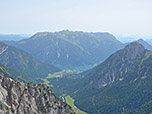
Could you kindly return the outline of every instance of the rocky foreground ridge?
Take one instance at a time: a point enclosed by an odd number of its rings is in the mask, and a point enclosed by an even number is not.
[[[53,94],[53,93],[50,89],[50,88],[43,84],[35,84],[31,83],[25,84],[22,82],[18,82],[8,77],[8,74],[5,69],[1,66],[0,67],[0,114],[74,114],[74,113],[70,106],[63,102]]]

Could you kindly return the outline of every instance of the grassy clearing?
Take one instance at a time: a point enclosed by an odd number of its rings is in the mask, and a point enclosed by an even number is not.
[[[18,42],[21,44],[22,44],[26,43],[23,41]]]
[[[53,87],[53,85],[49,85],[49,81],[46,79],[41,78],[42,81],[44,81],[44,85],[45,84],[49,87]]]
[[[149,51],[142,60],[141,63],[141,64],[146,60],[152,55],[152,51]]]
[[[74,99],[73,99],[69,96],[65,96],[66,103],[72,107],[73,111],[77,114],[88,114],[78,109],[74,104]]]
[[[61,72],[56,72],[53,74],[48,74],[48,77],[47,75],[46,79],[55,78],[61,78],[62,77]]]

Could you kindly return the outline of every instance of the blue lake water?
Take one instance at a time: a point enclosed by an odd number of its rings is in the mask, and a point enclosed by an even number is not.
[[[55,66],[58,68],[64,70],[80,70],[85,71],[93,68],[94,67],[96,66],[92,66],[90,65],[88,66]]]

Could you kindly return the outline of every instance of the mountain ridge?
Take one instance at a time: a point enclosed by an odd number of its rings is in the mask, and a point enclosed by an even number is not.
[[[51,65],[45,64],[39,61],[26,52],[22,51],[24,50],[18,49],[16,48],[5,44],[1,42],[0,43],[0,63],[8,68],[9,68],[18,72],[18,77],[17,75],[15,79],[19,77],[24,79],[24,78],[28,79],[29,82],[31,78],[33,82],[34,80],[35,79],[39,77],[44,77],[48,75],[48,73],[52,73],[57,71],[61,71],[59,69]],[[14,72],[13,70],[12,74]]]
[[[124,49],[120,50],[113,54],[104,62],[97,66],[91,70],[86,72],[85,76],[74,85],[70,87],[72,87],[72,89],[68,91],[75,100],[76,105],[79,109],[83,109],[84,111],[89,113],[104,114],[110,113],[115,114],[119,114],[123,113],[126,114],[130,112],[133,114],[137,111],[142,111],[137,109],[152,100],[151,96],[152,92],[150,88],[152,87],[151,80],[152,82],[152,51],[147,50],[140,44],[136,42],[133,42],[125,47]],[[145,108],[145,110],[143,109],[144,113],[143,114],[151,113],[152,111]],[[149,107],[148,103],[146,106]],[[87,104],[87,106],[84,105]]]
[[[96,67],[93,69],[97,69],[94,71],[92,69],[92,75],[90,77],[92,76],[93,78],[94,79],[90,79],[91,81],[90,82],[91,84],[93,80],[94,80],[94,81],[99,83],[98,85],[102,87],[102,86],[106,86],[109,83],[114,82],[112,81],[119,79],[117,78],[123,79],[122,74],[126,72],[126,70],[130,70],[135,67],[132,62],[135,58],[143,52],[144,52],[144,47],[138,43],[136,42],[134,42],[128,45],[122,50],[120,50],[110,56],[107,60]],[[98,76],[102,75],[97,73],[101,71],[98,69],[102,69],[103,73],[102,71],[103,76],[105,76],[111,74],[111,76],[109,77],[104,78],[106,79],[99,79]],[[125,62],[126,60],[127,64],[123,64],[120,62]],[[127,69],[123,69],[123,67],[125,67],[126,65],[126,68]],[[119,67],[119,71],[116,70],[118,70],[117,66]],[[116,73],[117,75],[113,75],[114,72],[114,74]],[[117,61],[122,60],[119,62]],[[122,66],[122,67],[119,66],[123,65]],[[95,79],[96,76],[97,79]],[[127,67],[128,66],[129,64],[129,67]],[[128,68],[131,67],[133,68]],[[135,50],[137,51],[134,51]],[[116,76],[118,77],[115,77]]]
[[[108,33],[98,33],[75,31],[76,32],[70,31],[60,31],[58,32],[41,32],[37,33],[28,39],[22,40],[18,42],[5,42],[11,45],[20,48],[28,52],[38,59],[38,60],[42,61],[46,63],[51,63],[57,65],[65,65],[69,66],[82,65],[88,65],[98,63],[102,61],[108,56],[112,53],[121,48],[123,45],[120,41],[116,40],[116,39],[112,34]]]

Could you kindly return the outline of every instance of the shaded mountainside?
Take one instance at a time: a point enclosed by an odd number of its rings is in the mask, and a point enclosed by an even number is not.
[[[51,65],[45,64],[32,57],[31,55],[24,51],[11,46],[9,46],[1,42],[0,43],[0,64],[1,64],[7,67],[12,75],[14,79],[18,79],[26,81],[29,81],[35,79],[39,77],[44,77],[48,75],[48,73],[52,73],[60,70],[55,67]],[[17,75],[17,76],[15,75],[16,73]]]
[[[138,67],[137,66],[137,64],[139,64],[146,53],[146,51],[143,46],[135,42],[128,45],[122,50],[118,51],[110,56],[106,61],[99,65],[89,72],[89,73],[86,78],[90,81],[88,83],[92,85],[92,86],[96,88],[100,88],[112,83],[118,80],[121,80],[126,77],[131,73],[134,72],[134,68]]]
[[[75,86],[71,85],[72,89],[68,90],[67,90],[75,100],[75,105],[80,109],[91,114],[120,114],[124,113],[129,114],[127,113],[133,114],[137,112],[144,114],[148,114],[152,112],[151,108],[152,106],[150,106],[152,99],[152,89],[151,91],[152,85],[152,51],[145,50],[143,46],[136,42],[133,42],[125,47],[125,48],[111,55],[107,60],[91,70],[84,73],[85,77],[84,78],[77,81]]]
[[[43,84],[33,84],[31,83],[25,84],[22,82],[18,82],[8,77],[8,72],[3,68],[5,67],[0,66],[0,113],[5,114],[3,113],[12,114],[74,114],[74,113],[70,106],[69,106],[54,95],[50,88]]]
[[[7,42],[8,44],[24,50],[28,52],[38,59],[46,63],[49,63],[59,65],[67,65],[65,66],[72,65],[86,65],[98,63],[105,60],[110,54],[114,52],[123,47],[123,44],[117,40],[114,36],[108,33],[93,33],[81,32],[75,31],[77,32],[70,31],[66,30],[68,31],[53,32],[55,33],[47,32],[41,32],[37,33],[30,38],[17,42]]]

